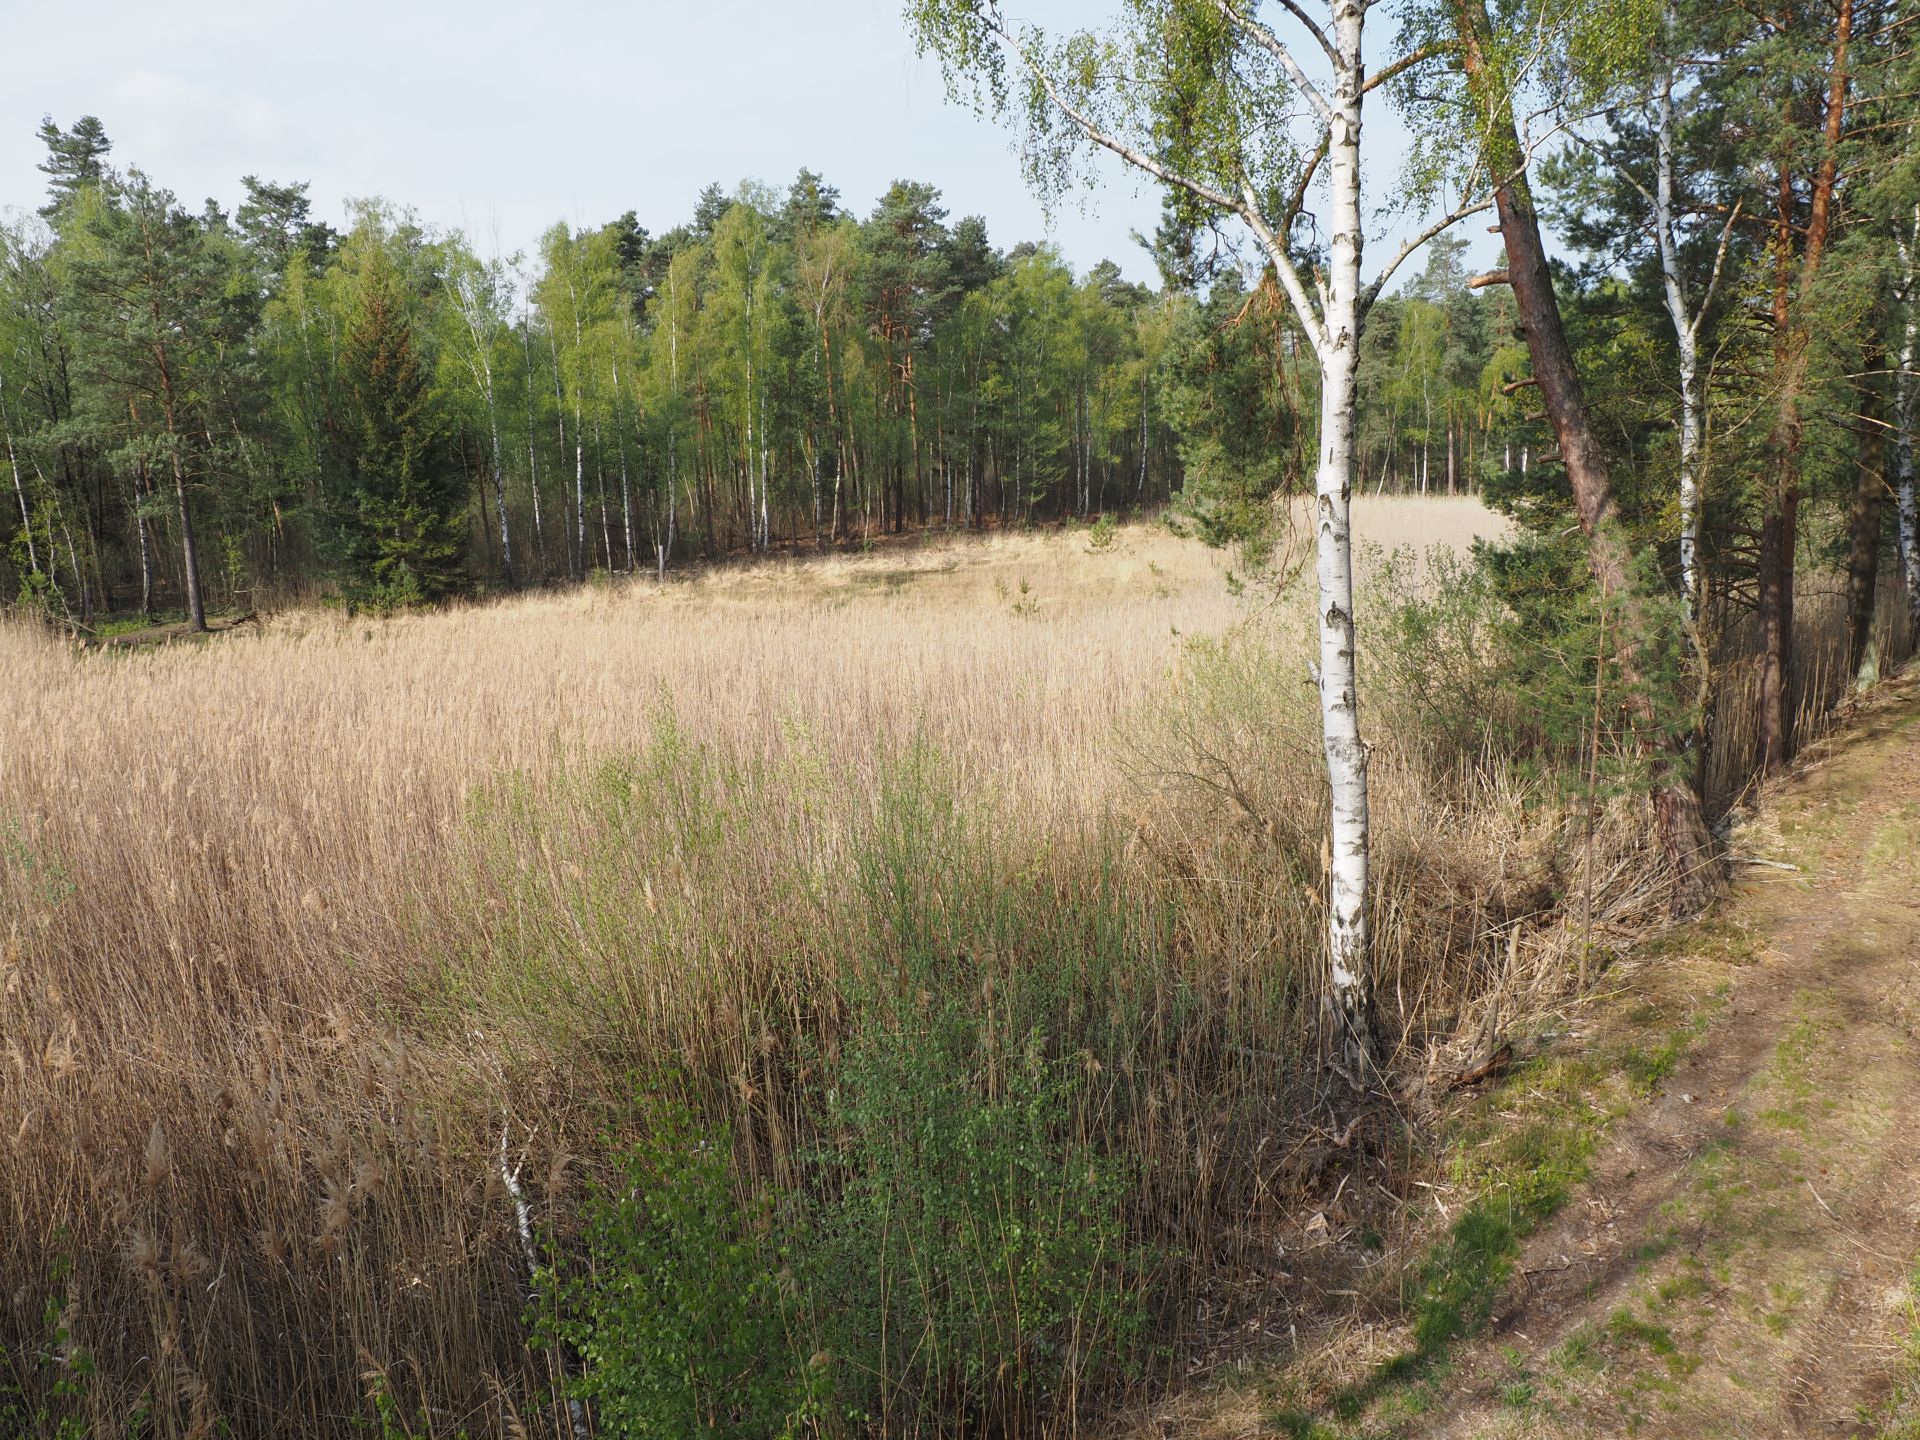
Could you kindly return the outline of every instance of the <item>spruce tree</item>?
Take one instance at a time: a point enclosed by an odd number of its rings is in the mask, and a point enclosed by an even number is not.
[[[419,348],[401,291],[389,267],[376,255],[362,275],[355,310],[339,359],[350,411],[350,495],[342,517],[349,532],[349,553],[358,581],[375,604],[391,606],[435,600],[463,587],[465,496],[454,448],[433,400],[430,367]]]

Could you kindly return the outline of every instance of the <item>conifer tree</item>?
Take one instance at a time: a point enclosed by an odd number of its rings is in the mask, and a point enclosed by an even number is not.
[[[69,224],[73,240],[61,253],[77,370],[87,383],[86,414],[91,430],[139,473],[170,477],[180,541],[185,606],[192,629],[206,629],[194,492],[218,469],[213,413],[225,390],[219,370],[237,355],[250,318],[234,293],[232,258],[174,198],[136,169],[78,193]]]
[[[348,413],[347,462],[350,489],[344,516],[358,579],[376,604],[395,605],[436,600],[462,587],[465,505],[458,464],[432,393],[431,368],[421,349],[397,279],[384,256],[376,251],[367,261],[354,296],[354,311],[341,346],[340,367]]]

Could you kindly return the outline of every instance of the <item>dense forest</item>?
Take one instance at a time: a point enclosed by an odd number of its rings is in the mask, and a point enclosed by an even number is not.
[[[112,169],[104,125],[88,116],[69,129],[45,122],[49,202],[0,236],[0,404],[16,505],[6,521],[6,589],[84,622],[111,612],[188,612],[329,588],[389,603],[754,552],[861,542],[909,528],[1003,525],[1156,509],[1182,490],[1185,456],[1220,475],[1228,527],[1247,520],[1231,497],[1271,495],[1307,465],[1286,327],[1230,260],[1205,274],[1164,256],[1161,289],[1128,283],[1110,262],[1078,276],[1046,245],[995,248],[979,216],[951,222],[932,185],[897,182],[862,220],[846,212],[834,187],[804,170],[782,194],[757,183],[703,192],[688,223],[654,237],[630,213],[596,229],[552,228],[534,257],[481,257],[462,233],[438,233],[384,202],[357,205],[343,232],[313,217],[305,186],[248,179],[232,214],[210,200],[195,214],[138,168]],[[1498,303],[1467,293],[1454,249],[1440,249],[1418,286],[1385,305],[1370,353],[1369,465],[1374,489],[1459,491],[1529,464],[1523,413],[1500,389],[1516,359]]]

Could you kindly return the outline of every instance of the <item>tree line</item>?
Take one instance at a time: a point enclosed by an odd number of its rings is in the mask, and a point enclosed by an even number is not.
[[[163,591],[200,623],[207,595],[334,584],[385,601],[431,600],[477,583],[513,586],[609,571],[663,570],[678,560],[867,539],[917,526],[1024,522],[1161,504],[1178,481],[1177,441],[1156,412],[1154,376],[1178,310],[1107,263],[1078,278],[1049,246],[996,250],[977,216],[950,223],[934,186],[899,181],[863,221],[845,213],[833,188],[805,170],[783,194],[755,184],[704,191],[690,221],[656,238],[628,214],[595,229],[551,228],[531,259],[482,257],[462,233],[435,233],[385,202],[358,204],[344,233],[313,219],[305,185],[246,180],[242,204],[191,213],[140,169],[110,169],[105,128],[90,116],[68,131],[46,122],[50,203],[0,236],[0,397],[17,511],[6,529],[13,586],[83,614],[157,606]]]
[[[950,221],[934,186],[902,180],[858,219],[820,176],[804,169],[788,188],[708,186],[688,222],[655,237],[629,213],[597,228],[552,227],[531,257],[483,256],[462,232],[436,232],[387,202],[358,203],[342,232],[314,218],[306,186],[246,178],[238,207],[191,210],[139,168],[114,169],[103,123],[42,124],[50,193],[36,214],[0,228],[0,417],[14,502],[1,530],[5,591],[87,624],[100,615],[181,613],[200,626],[208,606],[330,588],[382,605],[714,558],[857,543],[916,527],[966,528],[1130,512],[1188,499],[1208,535],[1229,533],[1301,468],[1278,435],[1300,437],[1291,334],[1264,321],[1249,281],[1232,265],[1199,270],[1155,240],[1163,284],[1130,284],[1110,261],[1077,276],[1050,246],[994,247],[979,216]],[[1370,350],[1366,469],[1376,489],[1456,492],[1529,464],[1523,417],[1497,390],[1511,357],[1493,304],[1467,291],[1456,250],[1446,249],[1406,295],[1386,299]]]

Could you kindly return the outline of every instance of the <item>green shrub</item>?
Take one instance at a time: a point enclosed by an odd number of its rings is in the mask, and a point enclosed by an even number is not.
[[[837,1394],[890,1432],[1028,1429],[1044,1402],[1053,1419],[1072,1411],[1086,1387],[1122,1371],[1142,1332],[1144,1269],[1125,1232],[1120,1211],[1127,1189],[1122,1166],[1103,1163],[1074,1133],[1087,1070],[1072,1060],[1049,1060],[1040,1034],[1010,1037],[1005,1055],[977,1019],[951,1004],[889,1028],[863,1029],[839,1076],[829,1119],[839,1143],[821,1156],[823,1169],[843,1177],[836,1193],[824,1186],[808,1235],[806,1283],[825,1349],[835,1357]]]
[[[586,1206],[586,1270],[550,1284],[551,1308],[540,1324],[542,1340],[568,1348],[581,1363],[572,1393],[592,1406],[598,1434],[621,1437],[773,1437],[806,1433],[816,1405],[820,1368],[797,1357],[787,1329],[791,1305],[779,1279],[780,1259],[765,1201],[743,1204],[736,1198],[729,1172],[730,1138],[723,1132],[701,1128],[682,1107],[657,1102],[648,1106],[646,1133],[628,1152],[616,1182],[595,1189]]]
[[[931,751],[916,745],[885,773],[857,863],[872,952],[890,963],[851,971],[842,982],[845,1039],[827,1092],[805,1244],[805,1282],[824,1348],[835,1357],[836,1397],[889,1430],[1020,1429],[1072,1412],[1084,1390],[1126,1369],[1144,1329],[1148,1267],[1124,1220],[1135,1178],[1119,1158],[1112,1084],[1098,1094],[1091,1046],[1103,1050],[1134,1023],[1117,998],[1091,1007],[1088,997],[1115,994],[1114,973],[1138,945],[1115,894],[1042,897],[1034,880],[1001,874],[994,840]]]

